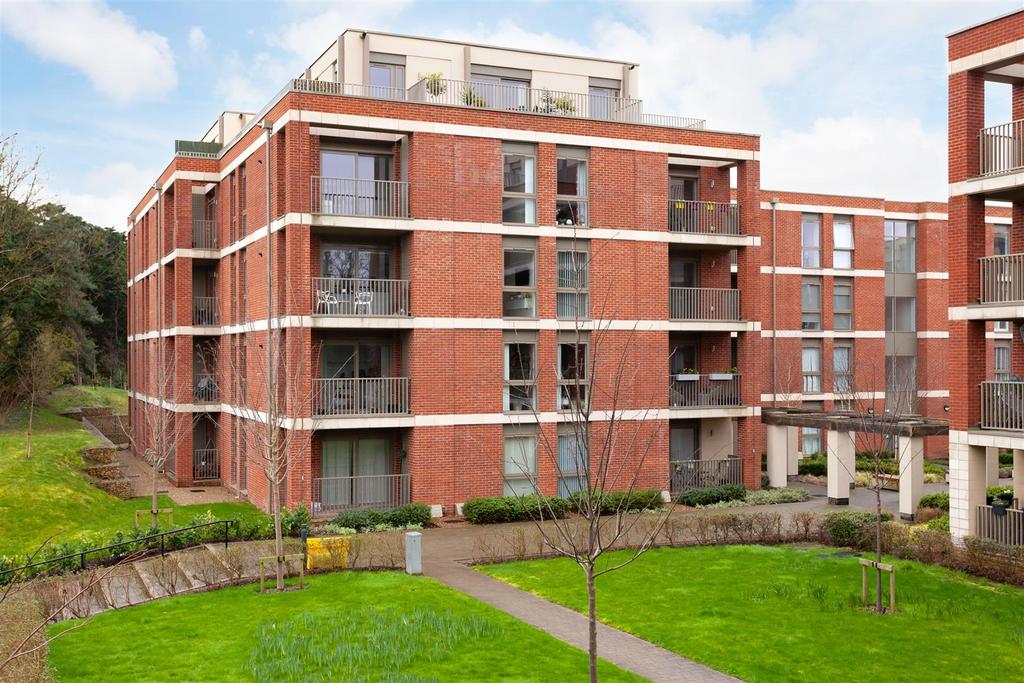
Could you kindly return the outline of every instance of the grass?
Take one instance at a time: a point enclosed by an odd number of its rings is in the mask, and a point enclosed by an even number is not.
[[[260,596],[252,585],[172,598],[97,615],[89,623],[51,642],[49,661],[59,680],[91,681],[386,680],[585,680],[587,673],[586,654],[493,608],[430,579],[395,573],[344,572],[311,577],[305,590]],[[602,680],[640,680],[602,661]],[[70,627],[74,621],[52,627],[51,633]]]
[[[59,412],[78,407],[87,406],[107,406],[112,407],[115,414],[126,414],[128,410],[128,396],[125,390],[111,387],[72,385],[55,390],[47,401],[48,407],[55,412]]]
[[[76,421],[60,417],[50,410],[42,409],[36,413],[32,460],[25,460],[24,413],[13,416],[0,432],[0,555],[21,554],[31,552],[52,535],[55,541],[76,539],[89,535],[101,542],[118,530],[128,530],[134,526],[134,510],[150,508],[149,498],[121,500],[90,485],[81,472],[82,461],[78,449],[96,442],[96,438]],[[179,525],[208,509],[221,518],[240,516],[253,517],[263,514],[249,503],[229,503],[177,506],[167,496],[161,496],[160,507],[175,508],[174,521]]]
[[[630,566],[598,578],[598,615],[601,620],[675,652],[749,681],[867,680],[940,681],[1024,680],[1024,591],[967,577],[943,568],[904,561],[897,562],[897,614],[880,616],[860,608],[860,567],[856,559],[825,548],[731,546],[651,550]],[[575,610],[586,612],[585,590],[581,571],[567,558],[481,566],[483,572]],[[613,552],[606,561],[622,555]]]

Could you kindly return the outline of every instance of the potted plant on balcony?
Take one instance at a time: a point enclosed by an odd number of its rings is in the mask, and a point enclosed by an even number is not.
[[[472,85],[466,85],[462,94],[462,100],[465,105],[475,107],[486,107],[488,103],[484,97],[478,94],[474,89]]]
[[[421,73],[417,76],[424,81],[424,86],[427,93],[433,97],[439,97],[447,92],[447,83],[444,83],[442,72],[431,72],[427,73]]]
[[[1007,509],[1009,506],[1008,502],[1000,498],[994,498],[991,502],[991,507],[994,517],[1005,517],[1007,514]]]
[[[709,379],[715,381],[731,381],[737,372],[737,368],[733,368],[726,372],[712,373],[709,374]]]
[[[690,368],[684,368],[681,373],[674,374],[674,379],[677,381],[697,381],[700,377],[699,373],[694,369]]]

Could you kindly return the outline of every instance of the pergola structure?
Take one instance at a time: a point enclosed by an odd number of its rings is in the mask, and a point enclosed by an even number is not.
[[[767,429],[767,467],[770,486],[781,487],[786,485],[789,474],[797,470],[797,429],[805,427],[827,430],[827,487],[829,504],[846,506],[849,502],[849,489],[854,480],[855,465],[855,434],[859,432],[898,437],[899,489],[899,511],[903,519],[912,520],[923,490],[924,476],[924,437],[947,435],[950,427],[946,421],[918,416],[877,415],[837,411],[824,411],[799,408],[763,408],[761,418]]]

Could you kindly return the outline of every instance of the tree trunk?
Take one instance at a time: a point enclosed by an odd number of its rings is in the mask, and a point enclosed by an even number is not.
[[[598,679],[597,666],[597,632],[596,609],[596,590],[594,572],[594,566],[591,564],[586,567],[586,571],[588,602],[588,616],[589,638],[588,655],[589,653],[589,674],[591,683],[596,683]]]
[[[158,528],[159,502],[159,497],[158,488],[159,490],[158,471],[161,459],[156,453],[152,460],[151,502],[151,528]]]
[[[881,489],[880,478],[876,475],[876,484],[875,488],[876,498],[875,547],[875,561],[880,564],[882,557],[882,550]],[[882,613],[882,572],[880,568],[876,566],[875,570],[876,576],[876,595],[875,608],[878,613]],[[879,471],[880,467],[876,467],[876,473]]]
[[[272,505],[274,522],[275,540],[275,552],[277,557],[276,568],[276,591],[284,591],[284,564],[283,560],[284,552],[281,516],[280,483],[275,481],[271,483],[272,497]]]
[[[32,459],[32,439],[33,433],[34,411],[35,400],[36,396],[35,391],[31,391],[30,396],[27,427],[26,436],[26,459]]]

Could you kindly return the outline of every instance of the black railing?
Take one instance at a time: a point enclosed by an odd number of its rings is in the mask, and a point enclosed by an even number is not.
[[[173,535],[217,525],[224,525],[223,542],[226,549],[229,542],[229,528],[237,524],[237,520],[218,520],[150,534],[141,537],[100,547],[92,548],[32,563],[6,570],[0,572],[0,586],[15,579],[18,574],[27,570],[50,565],[57,565],[67,571],[82,571],[86,569],[87,556],[105,551],[109,551],[127,546],[135,546],[137,551],[154,551],[158,549],[161,556],[165,554],[167,547],[166,538]],[[124,553],[113,553],[101,559],[114,559],[119,560],[129,555],[132,551]],[[33,572],[34,576],[43,572]]]

